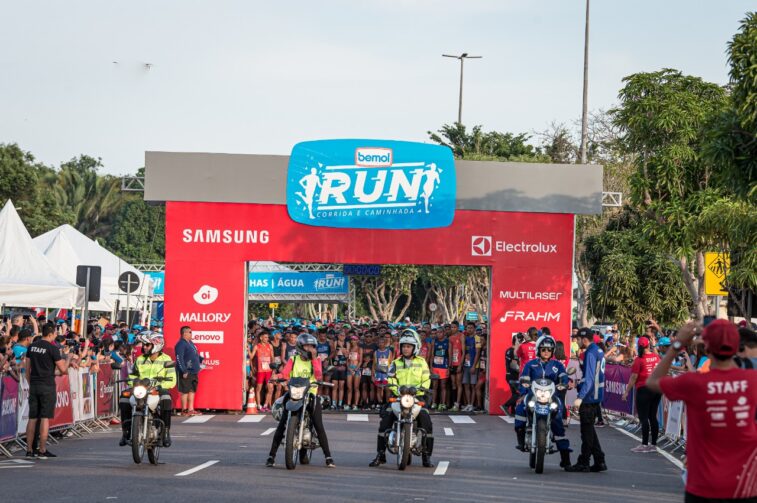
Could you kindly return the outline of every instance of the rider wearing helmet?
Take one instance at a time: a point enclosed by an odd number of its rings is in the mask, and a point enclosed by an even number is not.
[[[161,419],[165,425],[162,447],[170,447],[171,443],[170,433],[171,419],[173,405],[171,397],[168,391],[176,386],[176,372],[174,368],[166,368],[165,364],[173,362],[171,358],[162,352],[165,344],[163,335],[150,331],[143,331],[137,335],[136,340],[142,343],[143,354],[135,361],[133,369],[129,376],[133,387],[134,379],[143,379],[159,377],[169,378],[160,383],[160,403]],[[119,445],[124,446],[128,444],[130,437],[131,427],[132,407],[130,402],[131,390],[126,390],[120,395],[119,406],[121,415],[122,435]]]
[[[399,387],[404,386],[430,388],[430,372],[426,360],[420,356],[421,338],[414,329],[404,329],[399,340],[400,352],[400,357],[394,360],[390,368],[388,381],[389,387],[395,395],[399,395]],[[385,432],[391,429],[395,420],[395,415],[387,411],[383,414],[380,422],[377,440],[377,456],[368,466],[376,467],[386,463],[386,441]],[[430,459],[433,449],[432,424],[430,416],[427,410],[423,408],[417,418],[419,427],[424,429],[428,435],[424,452],[422,459],[424,467],[433,467]],[[424,396],[425,392],[418,390],[418,396]]]
[[[556,344],[554,338],[550,335],[542,335],[536,342],[536,358],[526,363],[520,377],[520,391],[521,397],[515,411],[515,428],[518,442],[517,449],[525,451],[525,441],[527,421],[526,402],[529,395],[531,382],[540,379],[549,379],[557,385],[567,386],[569,377],[564,366],[560,361],[553,359]],[[552,421],[551,428],[555,442],[561,456],[561,467],[566,468],[571,466],[570,457],[571,451],[569,441],[565,436],[565,431],[562,419],[564,415],[564,406],[557,397],[559,408]]]
[[[296,354],[289,359],[280,373],[282,379],[293,377],[309,378],[310,382],[322,381],[323,373],[321,359],[317,358],[316,346],[318,342],[316,338],[307,332],[303,332],[296,338]],[[317,397],[309,402],[309,414],[318,436],[319,443],[325,455],[327,467],[336,467],[330,452],[327,436],[322,421],[321,401]],[[289,393],[285,393],[274,405],[274,416],[280,416],[277,428],[273,438],[271,449],[266,463],[266,467],[273,467],[275,463],[275,457],[279,445],[282,441],[286,431],[288,415],[283,413],[285,405],[289,398]],[[317,395],[317,387],[311,387],[310,393]],[[301,459],[305,452],[301,451]]]

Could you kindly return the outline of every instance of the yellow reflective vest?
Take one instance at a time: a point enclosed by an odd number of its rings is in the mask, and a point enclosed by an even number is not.
[[[399,388],[402,386],[409,386],[430,388],[430,372],[426,360],[420,356],[416,356],[408,363],[404,357],[399,357],[392,362],[394,376],[388,379],[388,384],[397,386],[390,388],[395,395],[399,395]],[[418,390],[417,396],[421,396],[426,393]]]
[[[168,355],[161,353],[154,361],[148,356],[144,355],[139,357],[135,363],[132,371],[129,376],[132,387],[134,384],[134,379],[145,379],[159,377],[167,377],[171,379],[159,383],[160,387],[167,390],[175,387],[177,382],[176,368],[164,368],[164,363],[173,361]]]

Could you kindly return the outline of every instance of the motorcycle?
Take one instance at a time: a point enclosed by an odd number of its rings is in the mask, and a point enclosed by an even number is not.
[[[171,377],[154,377],[156,378],[135,379],[129,400],[132,407],[131,432],[131,446],[133,461],[137,464],[141,464],[146,451],[150,464],[158,465],[160,449],[162,442],[165,425],[160,416],[160,397],[159,384],[164,381],[171,381]],[[163,368],[171,368],[175,367],[175,362],[166,362]]]
[[[386,413],[393,413],[396,419],[392,428],[385,433],[387,450],[397,456],[397,465],[399,470],[404,470],[411,462],[411,455],[422,456],[424,452],[428,433],[417,425],[417,417],[426,404],[416,396],[418,392],[428,393],[432,390],[423,387],[399,386],[399,397],[392,397],[388,400],[390,404]],[[396,385],[386,385],[387,388],[396,388]]]
[[[287,426],[285,438],[285,460],[286,468],[290,470],[295,469],[298,461],[303,465],[309,464],[314,450],[320,447],[318,436],[310,417],[308,407],[312,400],[321,400],[319,396],[310,393],[311,387],[316,389],[320,386],[333,387],[333,383],[321,381],[310,382],[309,378],[295,377],[288,379],[289,399],[286,403],[284,413],[288,414]],[[276,383],[288,382],[282,378],[270,381]],[[282,403],[284,397],[276,401]]]
[[[526,430],[526,449],[529,453],[529,466],[538,474],[543,474],[545,455],[557,453],[551,429],[552,421],[558,413],[560,404],[557,398],[557,390],[563,391],[567,386],[561,384],[557,385],[550,379],[538,379],[531,383],[525,382],[520,383],[527,388],[531,388],[527,397],[526,408],[528,415],[528,422]],[[575,373],[575,369],[569,369],[568,374],[571,375]]]

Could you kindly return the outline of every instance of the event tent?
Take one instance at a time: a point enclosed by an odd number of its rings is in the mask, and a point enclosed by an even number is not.
[[[46,258],[35,246],[31,237],[20,218],[12,202],[9,199],[0,213],[0,304],[17,307],[53,307],[62,308],[81,307],[84,302],[84,289],[59,274]]]
[[[101,289],[99,302],[89,302],[89,309],[93,311],[112,312],[115,308],[115,301],[121,296],[120,307],[124,308],[127,300],[124,293],[118,289],[118,278],[121,273],[128,271],[134,272],[140,278],[140,287],[131,298],[131,308],[137,308],[139,299],[151,294],[151,285],[145,283],[146,276],[141,272],[70,225],[66,224],[36,237],[33,241],[37,249],[42,252],[61,275],[70,280],[75,281],[77,265],[101,266]]]

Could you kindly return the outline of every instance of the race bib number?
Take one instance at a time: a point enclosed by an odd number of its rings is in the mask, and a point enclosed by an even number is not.
[[[367,368],[364,368],[362,371],[362,375],[365,376],[371,376],[371,369]]]
[[[321,353],[317,355],[317,356],[319,360],[324,361],[328,356],[328,355],[324,353]]]
[[[486,368],[486,361],[484,360],[480,360],[479,365],[479,366],[481,370],[485,370]]]
[[[277,356],[274,358],[274,362],[277,363],[281,363],[281,357],[279,356]]]
[[[379,358],[378,362],[379,366],[389,367],[388,366],[389,362],[388,358]]]
[[[444,363],[444,357],[440,356],[435,356],[433,360],[433,363],[436,365],[443,365]]]
[[[265,372],[269,371],[270,369],[270,359],[268,358],[263,358],[265,359],[261,359],[261,370]]]
[[[457,364],[459,361],[459,353],[457,352],[453,352],[452,357],[452,362],[453,364]]]
[[[465,367],[471,367],[471,360],[470,355],[466,355],[464,363]]]

